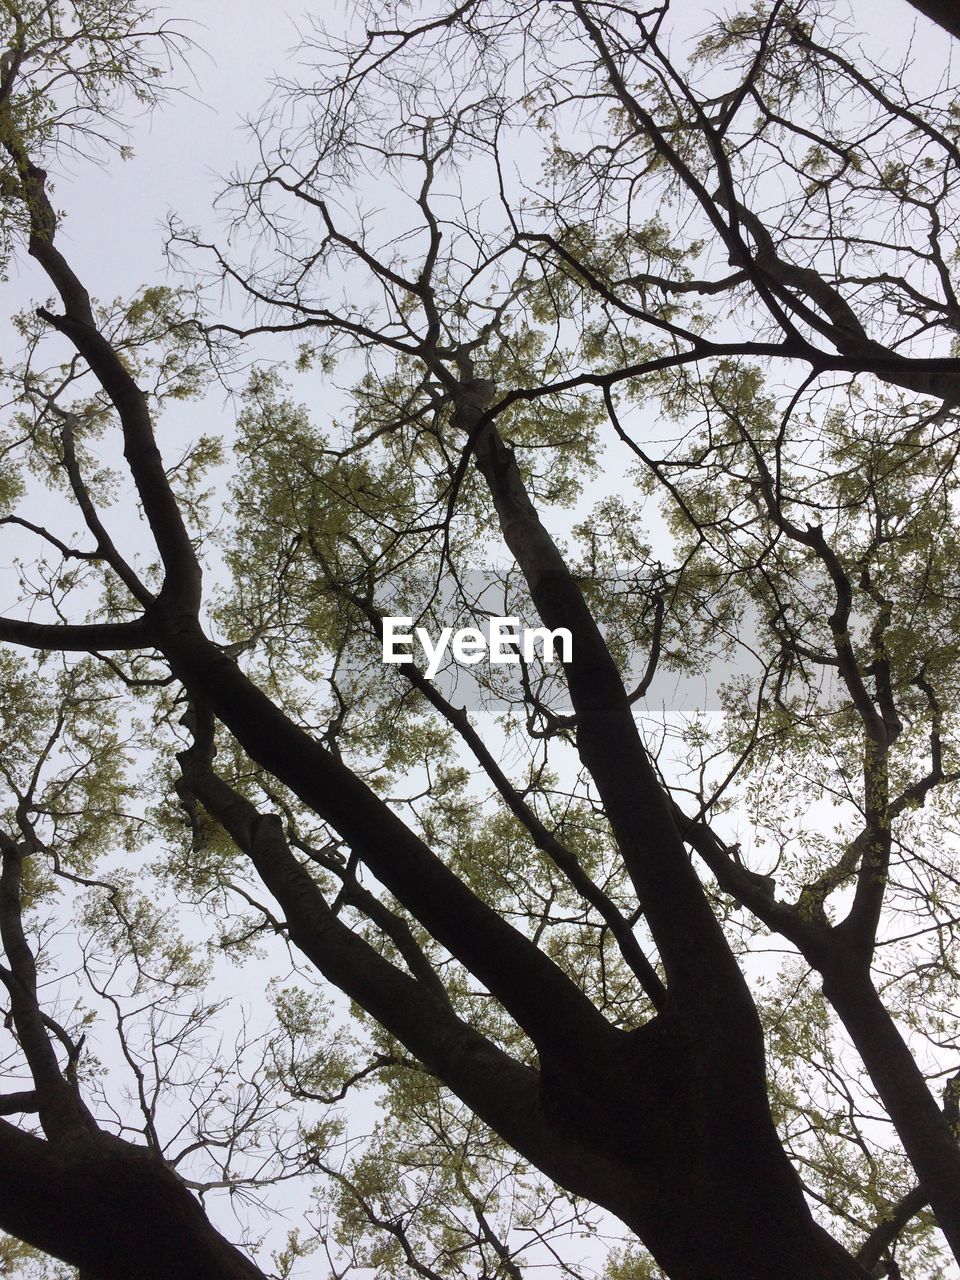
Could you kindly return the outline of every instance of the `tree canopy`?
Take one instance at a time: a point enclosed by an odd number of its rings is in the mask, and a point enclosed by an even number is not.
[[[206,227],[168,219],[170,276],[104,302],[68,227],[71,187],[92,173],[104,193],[137,111],[161,109],[189,52],[188,29],[131,0],[1,0],[0,243],[5,267],[31,259],[39,303],[17,315],[2,378],[0,527],[9,575],[0,627],[0,930],[5,1079],[0,1106],[0,1270],[89,1280],[262,1277],[519,1280],[536,1268],[606,1280],[947,1280],[960,1260],[960,1043],[958,1025],[960,624],[958,192],[960,137],[953,5],[901,0],[902,31],[877,32],[869,5],[807,0],[702,5],[571,0],[369,0],[346,23],[306,15],[297,53],[250,124],[257,161],[231,173]],[[503,662],[469,661],[458,646],[385,664],[386,618],[441,636],[470,627],[479,650],[494,618],[571,637],[561,664],[542,642]]]

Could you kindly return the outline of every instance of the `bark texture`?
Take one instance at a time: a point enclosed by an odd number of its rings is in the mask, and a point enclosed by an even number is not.
[[[960,39],[960,7],[955,0],[909,0],[915,9],[937,24],[953,36]]]

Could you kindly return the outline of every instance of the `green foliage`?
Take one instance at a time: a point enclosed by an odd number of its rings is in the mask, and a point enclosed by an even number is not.
[[[45,167],[71,155],[95,155],[106,147],[126,158],[131,152],[123,140],[128,127],[124,118],[131,107],[150,110],[165,93],[164,77],[181,55],[185,37],[174,26],[132,0],[18,0],[0,8],[0,44],[5,52],[0,83],[0,264],[5,269],[13,245],[29,228],[29,212],[33,198],[26,162]]]
[[[53,1259],[28,1245],[10,1236],[2,1235],[0,1239],[0,1275],[23,1280],[74,1280],[78,1273],[74,1269],[57,1262]]]
[[[621,1250],[614,1251],[607,1259],[603,1274],[603,1280],[662,1280],[662,1274],[640,1247],[629,1246]]]
[[[0,656],[0,766],[6,801],[1,819],[8,830],[19,830],[39,849],[53,850],[60,863],[74,872],[86,873],[118,843],[132,850],[139,846],[142,833],[134,801],[135,785],[129,773],[131,761],[123,724],[124,709],[117,689],[90,658],[70,666],[50,657],[35,662],[5,650]]]

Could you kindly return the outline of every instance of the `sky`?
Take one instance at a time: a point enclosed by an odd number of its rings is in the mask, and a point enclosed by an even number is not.
[[[188,6],[165,5],[159,12],[174,17],[189,13],[184,27],[197,46],[190,59],[196,83],[183,73],[177,76],[185,91],[134,124],[131,137],[135,157],[126,163],[112,158],[97,178],[85,164],[57,179],[57,193],[68,214],[62,233],[64,249],[77,249],[85,274],[98,296],[107,297],[153,279],[165,269],[162,227],[167,211],[176,212],[185,222],[211,226],[211,203],[235,163],[251,153],[243,122],[267,101],[271,74],[289,74],[296,64],[297,24],[305,13],[321,14],[331,28],[345,25],[350,6],[341,0],[279,6],[254,0],[196,0]],[[885,47],[900,48],[908,32],[915,31],[918,64],[939,59],[945,34],[901,0],[853,0],[855,20],[881,55]],[[685,0],[674,0],[672,12],[677,23],[694,33],[718,6]],[[29,289],[37,278],[33,271],[22,274],[16,284]]]

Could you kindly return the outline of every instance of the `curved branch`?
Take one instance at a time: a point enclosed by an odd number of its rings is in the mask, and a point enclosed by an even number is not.
[[[191,750],[179,755],[184,787],[201,802],[251,860],[264,883],[283,909],[291,939],[324,976],[364,1008],[505,1140],[557,1180],[575,1191],[589,1177],[599,1177],[607,1195],[620,1199],[619,1174],[606,1161],[548,1123],[541,1108],[539,1072],[516,1061],[456,1015],[449,1004],[382,956],[335,915],[315,883],[290,851],[278,816],[261,814]]]
[[[617,1033],[572,980],[528,938],[474,894],[366,784],[281,711],[229,658],[205,637],[196,623],[180,619],[164,620],[161,647],[198,706],[209,706],[255,760],[337,831],[396,899],[502,1003],[540,1049],[589,1070],[594,1059],[591,1043],[610,1043]]]

